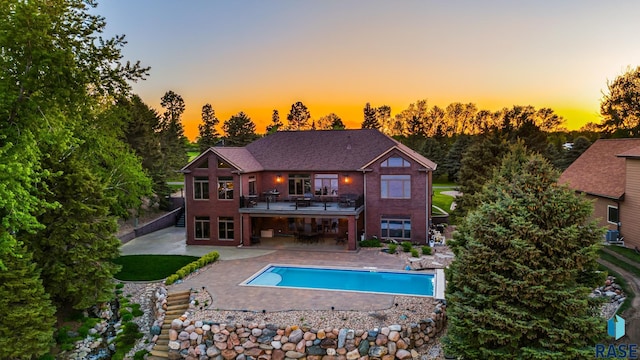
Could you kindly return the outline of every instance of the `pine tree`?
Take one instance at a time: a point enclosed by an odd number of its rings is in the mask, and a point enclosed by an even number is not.
[[[210,147],[214,146],[218,141],[219,135],[216,129],[219,123],[219,119],[216,117],[215,112],[210,104],[206,103],[202,108],[202,124],[198,125],[199,132],[199,136],[197,141],[199,146],[200,151],[204,151]]]
[[[378,120],[376,109],[371,107],[370,103],[366,103],[365,107],[363,108],[363,112],[364,118],[361,127],[363,129],[379,129],[381,125]]]
[[[0,256],[7,267],[7,271],[0,271],[0,324],[0,359],[29,359],[43,355],[49,351],[52,341],[55,322],[55,310],[45,292],[36,264],[32,262],[31,254],[22,247],[16,247],[15,251],[17,256]]]
[[[601,277],[597,275],[597,251],[602,234],[595,222],[589,220],[592,209],[591,203],[565,186],[556,184],[558,175],[547,161],[539,155],[527,156],[524,146],[517,146],[510,152],[481,193],[482,205],[467,215],[451,243],[456,256],[447,272],[448,332],[444,340],[448,352],[469,359],[585,359],[593,356],[593,346],[604,335],[604,321],[595,314],[588,299],[591,288]]]
[[[233,116],[223,124],[223,129],[228,146],[245,146],[259,137],[255,133],[255,124],[244,112],[240,112]]]
[[[276,132],[280,130],[284,126],[280,119],[279,113],[278,110],[274,109],[272,115],[272,120],[270,124],[266,127],[266,132],[267,134],[271,134]]]

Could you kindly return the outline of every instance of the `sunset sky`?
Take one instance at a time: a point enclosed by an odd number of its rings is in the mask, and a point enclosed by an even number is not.
[[[349,128],[359,128],[363,118],[362,110],[367,101],[373,106],[390,105],[393,116],[418,99],[427,99],[429,105],[445,107],[452,102],[474,103],[481,109],[494,110],[515,105],[532,105],[537,108],[549,107],[565,118],[568,129],[578,128],[588,122],[599,122],[599,104],[608,83],[631,66],[640,66],[640,1],[464,1],[286,0],[224,1],[202,0],[102,0],[95,11],[107,18],[107,35],[125,34],[128,42],[123,52],[126,60],[139,60],[152,69],[149,78],[133,87],[147,104],[161,112],[160,98],[170,89],[182,96],[186,105],[183,121],[187,137],[196,138],[202,105],[211,103],[221,123],[242,110],[257,124],[257,133],[264,133],[273,110],[277,109],[284,124],[292,103],[302,100],[315,120],[334,111]]]

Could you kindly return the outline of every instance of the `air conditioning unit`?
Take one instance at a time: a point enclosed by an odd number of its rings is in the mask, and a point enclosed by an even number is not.
[[[617,230],[608,230],[606,234],[606,241],[609,242],[617,242],[619,237],[619,231]]]

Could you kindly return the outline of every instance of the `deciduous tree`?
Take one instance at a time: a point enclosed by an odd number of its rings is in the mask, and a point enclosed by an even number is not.
[[[336,130],[345,129],[345,126],[342,121],[340,117],[334,113],[331,113],[327,115],[322,117],[318,121],[317,128],[320,130]]]
[[[302,102],[298,101],[292,105],[291,109],[287,117],[288,123],[288,129],[293,130],[306,130],[309,126],[308,122],[311,117],[310,113],[308,109]]]
[[[603,280],[597,273],[598,245],[601,241],[602,231],[590,217],[593,205],[568,187],[557,184],[558,175],[546,160],[538,155],[527,156],[521,145],[511,151],[482,191],[482,205],[468,215],[457,229],[457,234],[451,245],[457,255],[447,272],[448,330],[445,340],[447,352],[470,359],[580,359],[593,357],[593,345],[602,339],[604,332],[604,322],[597,314],[588,298],[595,281]]]
[[[607,84],[607,90],[604,94],[600,107],[600,112],[603,118],[603,120],[600,126],[603,131],[615,137],[640,137],[640,66],[633,68],[628,68],[626,72]]]

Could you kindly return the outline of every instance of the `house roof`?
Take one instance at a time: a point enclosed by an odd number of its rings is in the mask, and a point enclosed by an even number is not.
[[[618,154],[618,157],[629,158],[640,158],[640,146],[632,149],[624,152],[625,153]]]
[[[216,153],[234,167],[243,172],[250,172],[267,170],[274,171],[351,171],[362,170],[373,161],[393,149],[399,150],[428,169],[435,170],[437,165],[433,162],[402,144],[376,130],[370,129],[360,129],[356,130],[322,130],[300,131],[280,131],[261,138],[249,144],[245,148],[229,147],[214,147],[207,150]],[[203,153],[183,168],[183,172],[205,154]]]
[[[624,195],[625,187],[625,158],[617,155],[625,156],[626,153],[640,155],[640,139],[600,139],[595,142],[577,159],[563,172],[559,179],[559,183],[566,183],[575,190],[598,196],[615,199],[619,199]]]

